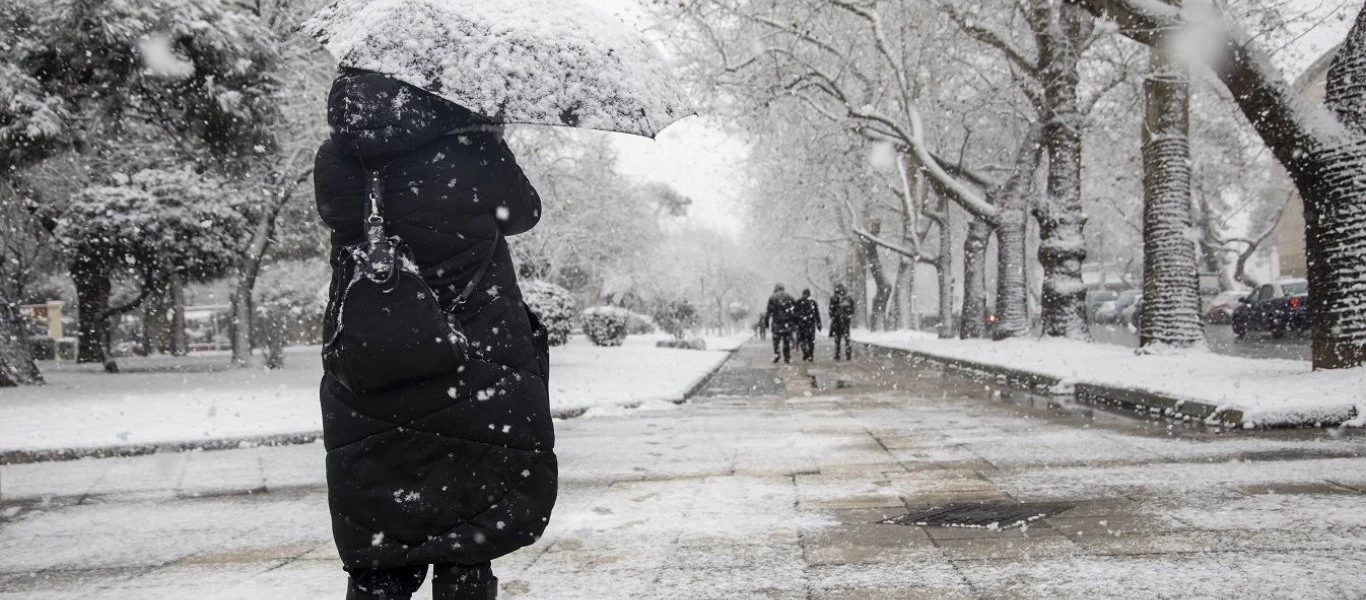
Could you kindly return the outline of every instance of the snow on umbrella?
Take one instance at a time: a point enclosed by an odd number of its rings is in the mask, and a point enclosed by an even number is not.
[[[502,124],[561,125],[626,133],[652,137],[672,123],[695,112],[661,54],[644,36],[595,8],[574,0],[341,0],[318,12],[299,28],[318,40],[339,60],[339,66],[382,73],[435,94]]]

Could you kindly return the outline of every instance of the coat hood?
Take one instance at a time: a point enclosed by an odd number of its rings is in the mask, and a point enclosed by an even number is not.
[[[378,73],[348,69],[333,82],[328,101],[328,120],[332,130],[332,139],[343,152],[360,157],[377,157],[399,154],[427,144],[453,130],[487,123],[471,111],[416,87]]]

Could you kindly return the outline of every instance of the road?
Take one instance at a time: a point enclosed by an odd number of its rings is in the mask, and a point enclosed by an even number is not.
[[[1206,325],[1206,336],[1208,345],[1213,352],[1226,355],[1258,359],[1268,359],[1311,360],[1311,347],[1307,337],[1292,335],[1280,340],[1272,339],[1268,333],[1251,333],[1246,340],[1238,340],[1229,325]],[[1136,348],[1139,343],[1138,334],[1127,326],[1115,325],[1091,324],[1091,335],[1097,342],[1121,345]]]
[[[746,344],[686,405],[615,411],[558,422],[562,493],[549,530],[539,544],[496,562],[504,600],[776,599],[787,600],[1202,598],[1360,598],[1366,578],[1366,437],[1317,430],[1219,434],[1117,418],[913,365],[904,358],[861,352],[853,362],[834,363],[823,339],[816,364],[773,365],[762,342]],[[0,474],[0,600],[167,600],[339,600],[346,580],[329,539],[321,448],[317,444],[2,466]],[[937,527],[883,522],[908,513],[967,504],[986,510],[1019,508],[1054,513],[1022,527]]]

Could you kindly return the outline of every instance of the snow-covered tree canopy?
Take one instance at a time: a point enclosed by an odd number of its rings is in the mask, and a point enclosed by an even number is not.
[[[233,264],[239,252],[247,221],[239,208],[241,203],[224,195],[232,193],[222,180],[197,174],[186,169],[143,171],[112,185],[90,187],[75,196],[54,233],[62,245],[84,256],[96,257],[111,268],[126,266],[153,273],[181,273],[196,279],[221,274]]]
[[[271,68],[277,57],[261,21],[225,0],[9,0],[0,4],[0,50],[7,58],[0,72],[0,169],[7,170],[67,149],[85,154],[117,142],[130,126],[143,125],[162,130],[179,145],[194,139],[221,157],[246,157],[273,144],[267,118],[274,111],[271,96],[277,87]]]

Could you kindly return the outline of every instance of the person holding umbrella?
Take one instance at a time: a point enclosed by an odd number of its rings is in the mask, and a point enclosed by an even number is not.
[[[433,302],[445,316],[436,345],[448,339],[460,366],[414,379],[385,381],[386,368],[374,367],[363,378],[349,368],[366,349],[337,343],[326,346],[321,391],[329,500],[335,542],[349,579],[348,600],[408,599],[420,588],[430,568],[436,600],[490,600],[498,594],[490,561],[535,542],[548,525],[557,494],[558,472],[548,394],[548,350],[543,329],[523,301],[506,239],[534,228],[541,218],[541,201],[502,136],[503,125],[516,124],[571,126],[650,136],[693,111],[659,53],[642,36],[576,0],[342,0],[320,11],[299,29],[319,40],[338,59],[340,71],[326,102],[332,134],[317,153],[315,176],[318,211],[331,231],[334,273],[326,326],[335,340],[343,334],[383,345],[402,332],[385,329],[401,320],[381,294],[358,295],[374,305],[353,306],[355,287],[377,277],[367,258],[379,256],[397,267],[377,272],[421,277],[415,285],[433,292],[394,300]],[[430,351],[410,362],[430,362]]]

